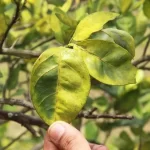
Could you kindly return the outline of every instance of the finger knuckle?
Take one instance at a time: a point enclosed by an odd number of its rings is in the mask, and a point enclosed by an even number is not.
[[[71,149],[75,146],[76,142],[75,143],[76,139],[76,138],[72,136],[70,137],[65,137],[61,140],[63,140],[63,149]]]

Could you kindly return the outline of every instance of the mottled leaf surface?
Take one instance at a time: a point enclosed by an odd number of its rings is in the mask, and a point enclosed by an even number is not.
[[[82,59],[76,50],[61,47],[57,48],[53,48],[48,50],[43,53],[35,63],[33,69],[31,77],[31,87],[30,85],[31,93],[31,97],[34,105],[38,113],[41,117],[47,124],[51,124],[58,120],[62,120],[67,122],[71,122],[77,115],[85,103],[89,92],[90,86],[90,80],[88,71]]]
[[[134,66],[131,63],[132,56],[128,51],[116,44],[111,42],[100,40],[88,40],[78,43],[82,48],[80,51],[83,56],[85,62],[88,68],[90,75],[101,82],[112,85],[123,85],[133,83],[135,83],[135,78],[136,70]]]
[[[73,36],[73,40],[77,41],[81,41],[86,39],[94,32],[98,31],[102,29],[104,25],[105,24],[109,21],[115,19],[118,15],[119,14],[108,12],[98,12],[91,14],[86,17],[82,20],[81,20],[77,26],[76,30]]]
[[[134,57],[135,53],[135,49],[134,40],[132,36],[128,33],[122,30],[119,30],[111,28],[106,28],[108,29],[104,29],[103,31],[113,38],[114,42],[119,45],[125,49]]]

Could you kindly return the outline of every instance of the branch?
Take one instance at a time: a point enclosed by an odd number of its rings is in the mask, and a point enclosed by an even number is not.
[[[146,61],[150,61],[150,55],[146,55],[148,56],[145,56],[133,62],[133,65],[136,66],[137,66],[142,63]]]
[[[107,118],[108,119],[124,119],[131,120],[135,118],[133,116],[121,115],[117,115],[103,114],[92,114],[90,115],[86,113],[81,112],[80,114],[79,112],[78,118],[94,119],[106,118],[105,119]]]
[[[39,52],[33,52],[29,50],[20,51],[18,50],[13,49],[11,50],[5,48],[5,50],[4,48],[2,54],[5,55],[16,56],[22,58],[28,59],[33,58],[35,58],[39,57],[41,53]]]
[[[16,10],[14,15],[11,21],[6,30],[2,39],[0,43],[0,53],[2,53],[2,51],[3,45],[9,33],[9,32],[13,26],[17,21],[19,17],[20,13],[20,8],[21,2],[16,2]]]
[[[45,40],[41,42],[35,46],[30,49],[33,50],[37,48],[46,43],[55,39],[54,37],[50,37],[50,38]]]
[[[34,109],[33,105],[29,102],[24,100],[14,99],[0,99],[0,104],[14,105],[21,106],[31,109]]]
[[[143,54],[143,56],[145,56],[149,45],[150,43],[150,34],[149,37],[144,49]]]
[[[139,69],[146,70],[150,71],[150,67],[146,67],[142,66],[143,67],[139,67]]]
[[[0,119],[5,120],[9,120],[14,121],[24,126],[25,128],[27,124],[28,125],[34,125],[45,129],[49,128],[47,127],[49,126],[40,119],[36,117],[31,116],[22,114],[22,113],[13,112],[0,110]]]

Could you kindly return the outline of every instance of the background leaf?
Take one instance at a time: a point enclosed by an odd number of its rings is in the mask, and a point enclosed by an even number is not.
[[[0,70],[0,78],[4,76],[3,75]]]
[[[71,27],[71,28],[75,28],[77,24],[77,22],[70,17],[64,12],[60,9],[59,8],[55,8],[55,10],[54,11],[59,20],[65,24]]]
[[[150,0],[145,0],[144,4],[143,5],[143,10],[145,15],[149,18],[150,18]]]

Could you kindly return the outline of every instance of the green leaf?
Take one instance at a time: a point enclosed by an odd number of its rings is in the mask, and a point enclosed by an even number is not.
[[[59,20],[56,16],[55,14],[52,14],[50,18],[50,24],[53,31],[57,40],[61,43],[64,44],[64,41],[62,33],[63,34],[62,32],[61,25]]]
[[[136,31],[136,20],[135,15],[134,17],[131,13],[127,13],[127,14],[121,16],[116,20],[116,24],[117,28],[122,30],[126,31],[132,35],[135,35]]]
[[[123,132],[122,131],[117,139],[116,141],[115,139],[115,144],[119,149],[120,150],[133,150],[134,148],[134,143],[128,134],[124,131]]]
[[[150,140],[148,141],[146,141],[142,143],[142,150],[149,150],[150,146]]]
[[[6,19],[4,15],[0,14],[0,23],[1,21],[0,26],[0,41],[2,39],[3,35],[5,32],[7,28],[7,26]]]
[[[78,43],[83,49],[81,52],[81,53],[88,68],[90,75],[101,82],[112,85],[123,85],[128,84],[135,83],[135,79],[136,69],[131,63],[132,56],[131,55],[128,51],[116,44],[108,41],[98,40],[88,40]]]
[[[98,12],[91,14],[86,17],[82,20],[80,21],[73,36],[73,40],[77,41],[81,41],[86,39],[94,32],[96,32],[102,29],[104,24],[105,24],[109,21],[115,19],[118,15],[119,14],[108,12]]]
[[[57,6],[62,6],[64,3],[64,1],[60,0],[48,0],[46,1],[50,4],[53,4]]]
[[[121,97],[117,100],[114,106],[114,109],[118,111],[120,113],[125,113],[132,110],[134,108],[135,108],[138,101],[139,96],[139,92],[137,88],[136,90],[133,90],[126,93]]]
[[[61,22],[71,27],[71,28],[75,28],[77,24],[77,22],[69,17],[67,14],[60,9],[56,7],[54,11],[55,13],[55,14]]]
[[[0,70],[0,78],[4,77],[3,76],[3,75]]]
[[[150,18],[150,0],[145,0],[144,4],[143,5],[143,10],[145,15],[149,18]]]
[[[59,12],[59,14],[57,13],[56,14],[52,14],[50,20],[51,27],[54,33],[55,37],[60,43],[64,44],[68,44],[75,30],[75,23],[72,22],[74,21],[71,22],[64,17],[66,16],[62,16],[64,15]],[[56,10],[58,13],[58,9],[56,9]],[[54,12],[55,13],[55,9]],[[65,13],[63,14],[65,15]],[[69,27],[68,25],[69,23]],[[60,15],[61,14],[61,17]]]
[[[57,120],[63,120],[67,122],[71,122],[77,115],[82,108],[86,101],[89,92],[90,86],[90,80],[88,71],[82,59],[76,50],[70,49],[63,47],[53,48],[48,50],[41,54],[41,55],[34,64],[31,76],[31,85],[30,83],[31,96],[33,103],[38,113],[41,117],[47,124],[51,124]]]
[[[123,11],[123,13],[127,11],[131,5],[132,1],[133,0],[120,0],[120,8],[122,13]]]
[[[135,49],[134,40],[132,36],[128,33],[124,31],[111,28],[107,28],[109,29],[104,29],[103,31],[113,38],[114,42],[119,45],[125,49],[134,57],[135,53]]]
[[[18,83],[19,73],[20,69],[20,65],[18,64],[14,65],[16,66],[10,68],[10,72],[7,82],[7,88],[10,90],[15,89]]]
[[[96,126],[95,122],[90,121],[86,123],[84,129],[85,136],[88,141],[91,142],[95,141],[96,142],[95,140],[97,140],[99,133],[99,129],[97,125]]]

